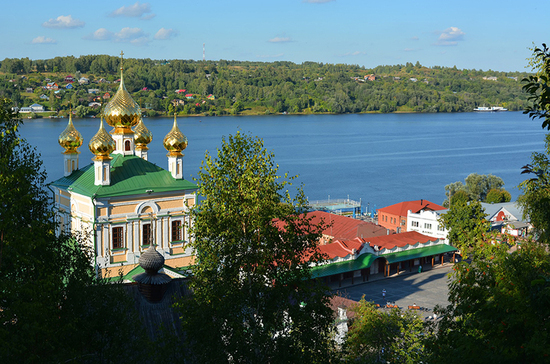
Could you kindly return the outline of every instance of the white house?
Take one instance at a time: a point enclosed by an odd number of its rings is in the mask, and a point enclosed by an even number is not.
[[[520,206],[517,205],[517,202],[507,202],[505,203],[481,203],[482,206],[487,214],[487,220],[491,221],[492,230],[499,230],[503,233],[514,236],[526,236],[531,227],[530,223],[526,221],[523,221],[523,211]]]
[[[448,211],[447,209],[435,211],[427,209],[424,209],[415,214],[410,210],[408,210],[407,217],[407,231],[416,231],[424,235],[435,237],[444,240],[445,244],[450,244],[447,238],[448,230],[441,226],[438,220],[440,216]]]
[[[28,107],[22,107],[19,112],[22,113],[39,112],[43,112],[45,111],[44,106],[43,106],[39,104],[33,104]]]

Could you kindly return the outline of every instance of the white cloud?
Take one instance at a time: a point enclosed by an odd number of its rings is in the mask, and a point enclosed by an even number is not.
[[[75,28],[82,27],[86,24],[82,21],[77,19],[73,19],[71,15],[63,16],[64,15],[60,16],[55,19],[52,18],[42,24],[42,26],[49,28]]]
[[[292,42],[291,38],[289,37],[277,37],[270,39],[269,42],[273,43],[277,43]]]
[[[142,28],[134,28],[126,27],[117,32],[112,32],[104,28],[100,28],[93,33],[84,37],[84,39],[104,41],[110,40],[116,42],[128,42],[134,45],[140,46],[146,44],[150,42],[149,36],[143,32]]]
[[[137,17],[143,20],[148,20],[156,16],[151,10],[149,3],[145,3],[141,4],[137,1],[135,4],[128,6],[124,6],[119,8],[108,14],[112,17],[122,16],[123,17]]]
[[[57,42],[57,41],[51,38],[46,37],[42,36],[37,36],[39,37],[34,38],[31,43],[34,44],[56,44]]]
[[[114,37],[114,33],[104,28],[100,28],[91,34],[84,37],[84,39],[97,40],[109,40],[113,38]]]
[[[456,27],[450,27],[441,32],[439,37],[435,45],[440,46],[457,46],[458,42],[463,40],[465,33],[460,29]]]
[[[409,39],[413,40],[419,40],[419,37],[418,36],[414,36]]]
[[[177,35],[177,31],[173,29],[168,29],[162,28],[155,34],[154,39],[161,40],[166,40],[171,38]]]

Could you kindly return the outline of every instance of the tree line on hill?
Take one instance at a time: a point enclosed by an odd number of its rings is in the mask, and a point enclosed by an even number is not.
[[[128,90],[150,116],[178,113],[183,114],[221,115],[228,114],[311,113],[414,112],[468,112],[479,106],[502,106],[510,110],[523,110],[527,105],[527,94],[523,92],[520,81],[530,74],[525,72],[505,72],[458,69],[454,67],[424,67],[420,63],[377,67],[370,69],[356,65],[315,63],[268,62],[170,60],[124,59],[124,80]],[[85,75],[94,86],[74,84],[74,89],[55,93],[46,91],[49,101],[44,102],[50,109],[67,110],[69,105],[87,107],[98,95],[87,94],[88,88],[97,88],[102,93],[115,91],[117,86],[115,82],[120,76],[120,58],[104,55],[88,55],[79,57],[67,56],[44,60],[16,59],[5,58],[0,64],[0,96],[8,97],[21,106],[27,106],[39,100],[46,77],[64,87],[64,77],[70,74],[78,78]],[[34,88],[32,95],[25,92],[26,88]],[[92,108],[85,113],[98,113]]]

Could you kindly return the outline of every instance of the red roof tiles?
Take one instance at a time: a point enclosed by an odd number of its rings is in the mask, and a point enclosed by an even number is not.
[[[357,238],[353,240],[341,241],[338,240],[332,243],[324,245],[319,245],[318,249],[322,254],[326,254],[330,260],[336,257],[346,257],[347,255],[354,254],[355,249],[355,253],[359,253],[363,246],[364,240]]]
[[[446,208],[444,207],[426,200],[420,199],[422,200],[408,201],[399,203],[378,209],[378,213],[383,212],[394,215],[406,217],[409,209],[414,213],[417,213],[421,210],[426,209],[434,211],[443,210]]]
[[[427,236],[415,231],[412,231],[403,233],[390,235],[375,237],[368,239],[368,242],[371,247],[377,246],[381,249],[392,249],[397,246],[398,247],[403,247],[409,245],[414,245],[418,243],[425,244],[429,242],[438,240],[438,238],[432,237]]]
[[[387,230],[383,227],[370,222],[366,222],[348,217],[320,211],[308,212],[308,216],[312,218],[312,224],[318,224],[322,219],[324,223],[330,226],[323,230],[323,234],[330,236],[335,240],[351,240],[355,238],[368,238],[387,234]]]

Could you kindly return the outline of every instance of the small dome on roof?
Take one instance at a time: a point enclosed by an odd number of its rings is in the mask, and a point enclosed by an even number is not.
[[[179,130],[177,123],[176,115],[174,115],[174,122],[173,126],[171,130],[165,137],[163,142],[164,148],[168,151],[170,156],[182,156],[181,152],[187,147],[188,143],[187,137]]]
[[[58,141],[59,143],[65,150],[64,154],[75,154],[80,153],[76,150],[83,144],[83,139],[81,133],[77,131],[72,122],[72,116],[73,115],[69,114],[69,121],[67,126],[64,131],[60,135]]]
[[[91,152],[96,156],[95,159],[99,160],[104,159],[108,159],[112,158],[109,155],[114,151],[116,146],[115,142],[109,133],[105,129],[103,123],[103,119],[101,119],[100,128],[98,131],[90,141],[88,145]]]

